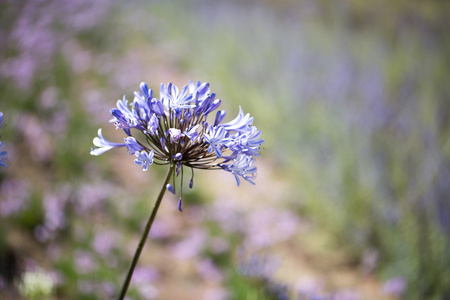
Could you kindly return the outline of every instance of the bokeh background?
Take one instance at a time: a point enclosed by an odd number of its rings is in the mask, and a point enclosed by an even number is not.
[[[129,299],[250,299],[448,299],[450,292],[450,3],[443,1],[272,0],[256,1],[107,1],[23,1],[5,0],[0,2],[0,111],[4,111],[4,125],[0,130],[8,155],[7,168],[0,168],[0,299],[115,299],[166,171],[154,165],[144,174],[125,151],[115,150],[96,157],[88,155],[99,127],[108,139],[121,141],[123,135],[109,123],[109,111],[124,94],[131,100],[141,81],[146,81],[158,97],[160,83],[172,82],[180,87],[190,80],[209,81],[228,113],[225,120],[231,120],[241,107],[255,118],[254,124],[263,131],[264,151],[257,161],[258,176],[255,187],[245,182],[238,188],[230,173],[214,171],[196,172],[194,188],[185,192],[184,212],[179,213],[176,198],[166,195],[131,284]],[[35,274],[35,280],[26,280],[25,274]]]

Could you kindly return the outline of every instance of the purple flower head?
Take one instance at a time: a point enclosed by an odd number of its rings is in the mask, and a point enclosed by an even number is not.
[[[180,89],[171,83],[160,85],[160,99],[154,98],[154,92],[144,83],[140,83],[140,91],[134,93],[134,100],[130,105],[124,95],[123,100],[118,100],[116,108],[111,109],[112,121],[118,129],[123,129],[127,135],[124,139],[125,143],[115,143],[105,140],[99,129],[98,137],[94,138],[94,143],[96,147],[91,150],[91,155],[99,155],[111,149],[126,146],[129,153],[136,156],[135,163],[141,166],[143,171],[147,170],[150,164],[154,163],[160,165],[168,164],[177,167],[172,184],[167,186],[169,191],[176,193],[175,178],[179,176],[183,177],[183,168],[191,168],[192,176],[189,186],[193,186],[193,169],[221,169],[233,173],[239,186],[241,177],[254,184],[257,169],[254,165],[254,158],[258,156],[264,141],[261,137],[261,133],[253,124],[253,119],[240,108],[236,118],[226,123],[221,124],[227,112],[221,110],[214,114],[212,121],[207,120],[210,113],[218,109],[221,103],[221,99],[216,99],[215,93],[211,93],[209,83],[203,83],[199,81],[195,83],[191,82]],[[181,190],[183,180],[181,178]]]

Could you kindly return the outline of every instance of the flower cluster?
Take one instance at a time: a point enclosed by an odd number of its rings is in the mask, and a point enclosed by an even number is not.
[[[1,150],[3,147],[3,141],[0,141],[0,166],[6,167],[6,164],[3,162],[6,161],[7,151]],[[4,113],[0,112],[0,128],[3,122],[3,114]],[[0,136],[1,138],[1,134]]]
[[[190,183],[191,189],[193,184],[193,169],[222,169],[232,173],[235,177],[239,187],[241,177],[253,184],[256,176],[257,169],[254,165],[255,157],[259,156],[260,147],[265,141],[260,138],[261,132],[252,124],[253,119],[249,114],[245,114],[241,108],[237,117],[230,122],[222,123],[226,112],[222,110],[218,111],[212,121],[208,121],[208,115],[219,108],[221,100],[216,98],[215,93],[210,93],[209,83],[191,82],[180,89],[171,83],[167,85],[161,84],[159,99],[153,97],[153,91],[144,83],[140,83],[141,92],[135,92],[133,102],[129,104],[126,98],[117,101],[117,107],[110,110],[116,129],[122,129],[126,134],[123,143],[114,143],[106,140],[103,136],[100,128],[97,137],[92,141],[96,147],[91,149],[91,155],[99,155],[113,148],[126,147],[129,154],[136,156],[134,162],[141,166],[145,172],[151,164],[169,164],[177,168],[174,176],[183,175],[183,167],[189,167],[192,171],[192,177]],[[168,183],[167,189],[175,194],[175,187]],[[178,206],[181,211],[181,198]]]

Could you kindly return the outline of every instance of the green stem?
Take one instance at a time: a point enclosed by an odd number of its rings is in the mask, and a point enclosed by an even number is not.
[[[175,166],[171,165],[166,176],[163,186],[160,192],[155,204],[152,212],[148,220],[142,235],[134,256],[127,275],[123,284],[120,295],[118,298],[120,300],[124,299],[130,283],[134,270],[144,246],[146,241],[153,222],[157,213],[159,207],[163,197],[165,193],[166,187],[170,179]]]

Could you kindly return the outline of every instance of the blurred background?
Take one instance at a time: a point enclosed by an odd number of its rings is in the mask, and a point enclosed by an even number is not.
[[[124,135],[109,123],[109,111],[124,94],[131,100],[141,81],[145,81],[159,98],[159,83],[171,82],[181,87],[190,80],[208,81],[228,112],[225,121],[233,119],[240,107],[254,117],[254,125],[263,131],[264,150],[257,161],[258,176],[255,187],[245,182],[238,188],[231,173],[211,171],[196,172],[194,188],[185,192],[184,213],[177,212],[177,198],[166,195],[133,278],[128,299],[204,299],[208,300],[275,299],[448,299],[450,292],[450,3],[443,1],[270,0],[258,1],[108,1],[21,1],[5,0],[0,2],[0,109],[5,115],[0,137],[8,153],[7,168],[0,167],[0,299],[115,299],[166,171],[164,167],[152,166],[145,174],[122,148],[95,158],[88,153],[99,127],[109,140],[120,142]]]

